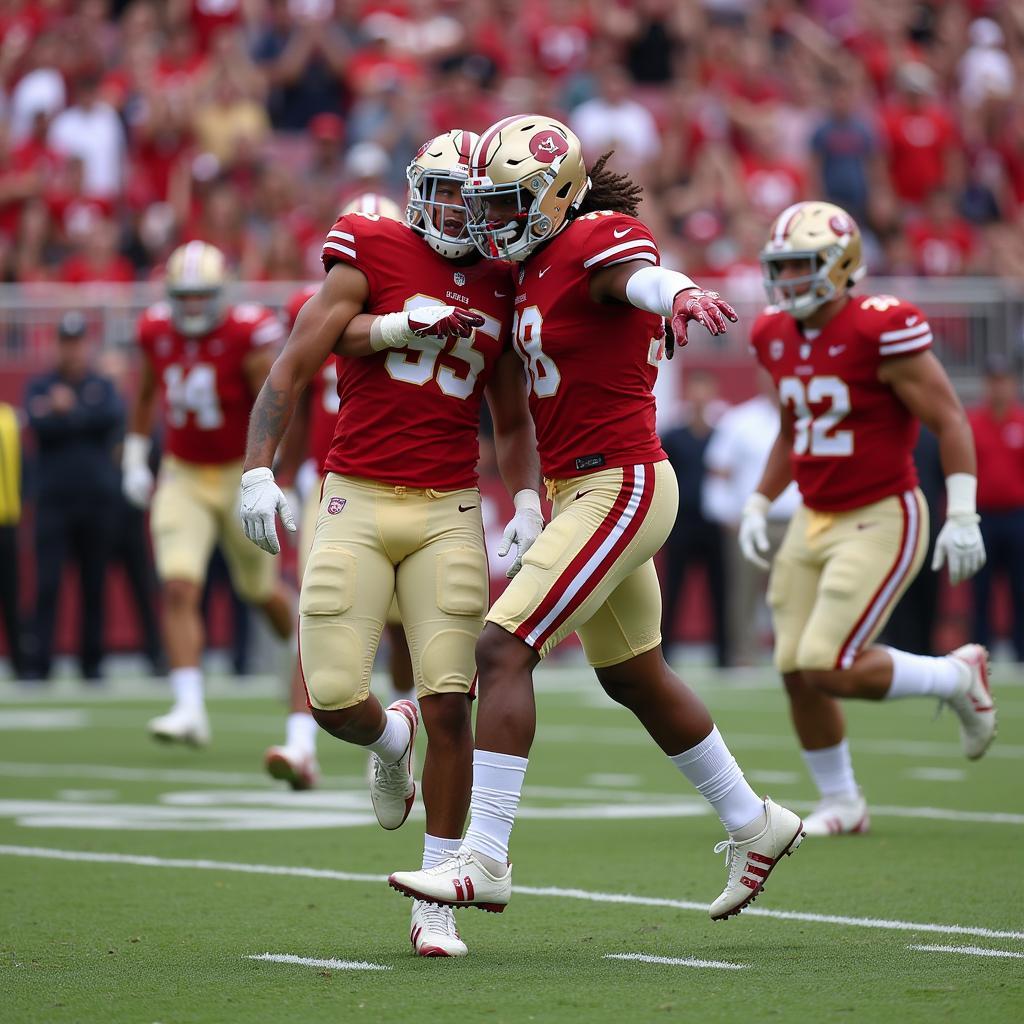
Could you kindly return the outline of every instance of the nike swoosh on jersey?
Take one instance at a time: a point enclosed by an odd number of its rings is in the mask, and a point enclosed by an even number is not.
[[[460,503],[458,507],[459,512],[464,512],[468,511],[477,507],[476,505],[472,505],[464,506]]]
[[[625,229],[619,230],[613,230],[613,235],[615,238],[619,238],[623,237],[632,231],[634,229],[631,227]]]
[[[837,356],[845,350],[846,346],[845,344],[841,345],[829,346],[828,353],[831,358],[832,357]]]
[[[540,278],[544,276],[550,268],[550,266],[548,266],[538,272],[538,278]]]
[[[906,318],[906,326],[910,327],[914,325],[919,321],[919,317],[916,315]]]
[[[507,297],[507,293],[496,291],[495,290],[494,294],[496,298],[502,298]]]

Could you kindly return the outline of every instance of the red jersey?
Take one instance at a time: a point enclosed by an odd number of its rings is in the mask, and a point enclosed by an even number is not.
[[[244,457],[248,419],[254,399],[243,367],[250,352],[266,345],[275,345],[284,338],[281,323],[269,309],[252,303],[229,307],[219,326],[200,338],[184,336],[173,325],[169,303],[158,303],[144,312],[138,326],[139,347],[147,354],[161,389],[165,430],[164,441],[167,452],[185,461],[202,464],[222,464]]]
[[[596,304],[589,295],[590,273],[624,261],[640,259],[659,264],[658,247],[647,227],[630,215],[601,211],[579,217],[521,266],[515,300],[514,343],[527,369],[530,386],[529,402],[536,428],[541,467],[546,478],[563,479],[607,468],[659,461],[666,458],[655,430],[655,401],[652,393],[662,344],[662,318],[624,303]]]
[[[978,509],[985,512],[1010,511],[1024,508],[1024,405],[1015,405],[1003,419],[997,419],[988,407],[982,406],[969,411],[968,417],[974,437],[977,456],[978,481],[977,502]]]
[[[330,355],[309,384],[307,397],[309,404],[308,457],[313,460],[321,474],[332,443],[340,405],[338,390],[338,357]],[[293,327],[299,311],[318,288],[314,285],[309,285],[294,294],[286,306],[288,329]]]
[[[370,287],[365,312],[381,314],[430,305],[452,304],[472,309],[486,318],[471,338],[449,340],[441,347],[434,338],[356,359],[341,360],[339,390],[341,406],[325,470],[392,484],[448,491],[475,486],[480,410],[484,387],[509,339],[513,287],[508,264],[483,260],[471,265],[457,265],[439,255],[406,225],[377,215],[351,214],[337,221],[324,243],[322,258],[327,271],[336,263],[351,264],[364,274]]]
[[[932,346],[931,328],[922,313],[914,306],[888,295],[852,298],[821,331],[802,331],[796,319],[772,306],[765,310],[752,327],[751,342],[758,360],[771,375],[779,391],[780,403],[792,414],[794,425],[791,470],[806,505],[815,510],[838,511],[858,508],[914,488],[918,482],[912,456],[920,424],[889,386],[877,378],[883,360],[923,352]]]

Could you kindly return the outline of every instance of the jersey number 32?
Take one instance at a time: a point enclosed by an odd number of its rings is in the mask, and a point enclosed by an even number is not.
[[[779,380],[779,396],[782,403],[790,407],[794,416],[794,430],[793,451],[797,456],[806,455],[832,457],[845,457],[853,454],[854,440],[852,431],[836,429],[851,409],[849,388],[843,380],[835,376],[812,377],[805,384],[800,378],[789,376]],[[810,406],[828,402],[827,407],[816,415],[811,411]]]

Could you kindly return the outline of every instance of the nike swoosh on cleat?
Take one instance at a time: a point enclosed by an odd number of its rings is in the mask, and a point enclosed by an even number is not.
[[[472,505],[464,506],[461,504],[459,504],[458,509],[460,512],[464,512],[468,511],[477,507],[476,505]]]

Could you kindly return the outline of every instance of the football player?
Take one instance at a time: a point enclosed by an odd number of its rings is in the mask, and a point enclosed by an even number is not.
[[[937,696],[958,715],[964,752],[971,760],[982,756],[996,734],[996,712],[989,690],[986,650],[970,643],[943,657],[922,657],[872,643],[923,563],[928,545],[928,510],[918,486],[912,453],[921,421],[937,435],[947,484],[946,522],[937,537],[932,570],[947,564],[953,585],[979,571],[986,557],[975,508],[976,464],[971,429],[946,373],[931,350],[932,330],[920,309],[891,295],[852,295],[851,288],[864,275],[859,229],[845,210],[813,200],[794,205],[778,216],[761,256],[770,305],[755,323],[752,333],[753,351],[776,383],[781,411],[780,431],[758,487],[745,504],[739,537],[744,556],[767,570],[765,516],[772,502],[794,478],[804,499],[773,561],[768,596],[775,625],[775,664],[785,682],[798,739],[822,800],[805,823],[809,835],[826,835],[867,831],[868,809],[854,778],[839,698],[888,700]]]
[[[505,551],[516,542],[518,562],[542,529],[535,441],[521,366],[509,343],[514,286],[508,265],[479,258],[468,235],[461,194],[474,135],[454,130],[425,143],[408,169],[410,191],[405,223],[365,214],[343,216],[329,233],[322,252],[327,275],[318,292],[306,302],[253,410],[242,487],[242,518],[249,537],[273,553],[279,550],[274,518],[279,509],[286,527],[291,515],[269,467],[297,397],[331,351],[346,357],[340,364],[340,408],[300,598],[300,658],[312,713],[324,730],[375,755],[371,795],[380,825],[395,830],[406,820],[416,794],[411,769],[419,716],[413,702],[400,699],[385,710],[370,691],[370,672],[388,608],[396,595],[410,648],[420,707],[429,738],[422,780],[426,819],[423,864],[433,866],[458,848],[468,806],[472,760],[470,700],[475,681],[474,648],[488,604],[488,574],[476,473],[480,405],[486,391],[494,422],[499,469],[515,498],[516,514],[506,531]],[[418,902],[413,905],[410,937],[417,955],[460,956],[467,953],[449,909]]]
[[[148,308],[138,323],[138,343],[142,358],[140,386],[131,412],[123,454],[123,489],[129,501],[141,508],[153,501],[150,522],[157,573],[161,583],[164,627],[174,704],[169,713],[150,720],[149,731],[156,739],[202,745],[210,741],[210,730],[205,708],[201,665],[203,631],[199,600],[212,549],[219,543],[229,567],[234,587],[242,598],[263,610],[277,636],[287,640],[294,630],[294,598],[279,578],[273,559],[249,545],[237,521],[237,478],[244,452],[247,416],[283,339],[281,323],[269,309],[255,304],[226,305],[223,296],[226,278],[224,254],[208,243],[193,241],[175,250],[168,259],[166,274],[167,301]],[[158,398],[162,406],[164,453],[156,486],[149,466],[150,436]]]
[[[512,894],[508,847],[535,727],[532,673],[537,663],[571,632],[577,632],[604,691],[635,714],[662,750],[717,811],[730,836],[715,849],[728,851],[727,886],[709,909],[714,920],[737,914],[756,896],[779,858],[799,846],[803,826],[798,815],[753,792],[703,705],[666,665],[660,648],[661,597],[653,559],[676,520],[677,483],[656,435],[653,387],[665,343],[662,318],[671,318],[672,344],[685,345],[689,321],[720,335],[736,316],[729,305],[685,276],[661,267],[658,246],[647,227],[635,216],[641,190],[626,178],[606,170],[607,155],[587,171],[579,139],[558,120],[532,115],[504,118],[482,134],[463,193],[470,216],[468,229],[482,253],[517,263],[514,343],[526,368],[542,467],[555,516],[523,560],[523,568],[492,607],[476,649],[481,691],[477,721],[471,819],[462,849],[435,869],[392,874],[389,882],[400,892],[450,905],[502,910]]]
[[[295,461],[301,462],[295,477],[295,490],[301,503],[298,534],[298,575],[300,583],[318,518],[323,468],[331,447],[339,408],[337,358],[331,353],[317,372],[296,412],[282,447],[301,446],[302,452]],[[316,755],[316,735],[319,728],[310,711],[300,668],[296,661],[290,688],[291,709],[287,722],[285,744],[269,747],[263,761],[272,777],[286,781],[296,791],[315,787],[320,775]],[[416,700],[410,655],[396,602],[392,602],[386,626],[389,644],[392,702],[401,699]],[[365,193],[350,201],[342,210],[342,216],[359,213],[402,221],[403,213],[391,199],[372,193]],[[317,292],[317,285],[309,285],[295,293],[286,305],[286,321],[290,332],[302,306]],[[274,471],[280,477],[281,453]]]

